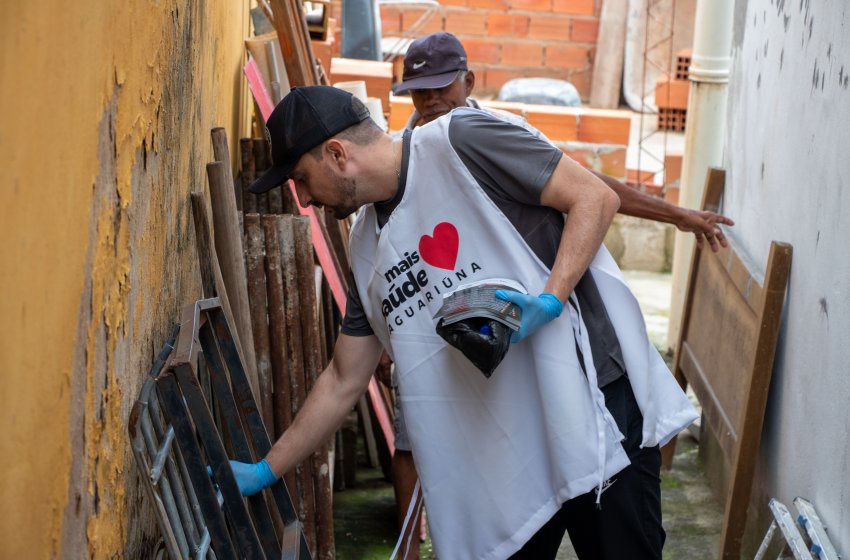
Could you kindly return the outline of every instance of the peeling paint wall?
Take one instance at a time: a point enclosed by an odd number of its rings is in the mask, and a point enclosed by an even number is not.
[[[0,421],[4,431],[0,439],[0,558],[140,558],[154,547],[158,531],[139,484],[126,433],[127,416],[149,365],[182,307],[201,295],[188,192],[206,189],[205,163],[213,158],[208,132],[214,126],[226,126],[232,142],[240,134],[242,41],[248,29],[248,2],[207,2],[184,0],[105,2],[86,0],[69,4],[6,2],[0,12],[0,240]]]
[[[762,440],[759,474],[748,531],[750,552],[767,527],[766,506],[768,497],[776,497],[791,507],[794,496],[810,498],[828,527],[840,554],[850,555],[850,446],[846,445],[850,426],[850,199],[847,188],[850,170],[850,4],[845,0],[751,0],[737,3],[725,162],[728,170],[724,211],[738,223],[733,230],[757,262],[766,262],[770,240],[790,242],[794,248],[791,276]]]

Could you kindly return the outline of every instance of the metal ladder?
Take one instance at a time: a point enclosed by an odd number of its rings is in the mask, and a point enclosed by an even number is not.
[[[312,560],[285,482],[281,479],[265,491],[245,499],[241,496],[228,462],[229,454],[243,462],[253,462],[267,453],[271,445],[245,374],[244,366],[217,298],[199,301],[184,309],[179,328],[160,352],[132,410],[128,426],[134,456],[148,497],[152,500],[166,551],[173,559],[204,558],[238,558]]]
[[[828,537],[826,529],[820,519],[811,503],[799,496],[793,500],[798,513],[796,525],[787,507],[776,499],[770,499],[769,506],[774,518],[766,533],[753,560],[762,560],[767,552],[777,528],[781,531],[785,541],[785,545],[778,558],[782,558],[786,550],[790,551],[796,560],[839,560],[840,558]],[[798,525],[804,529],[812,545],[808,544],[798,529]]]

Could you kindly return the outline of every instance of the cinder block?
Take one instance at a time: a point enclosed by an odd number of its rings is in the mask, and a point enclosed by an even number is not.
[[[570,41],[585,43],[591,43],[595,44],[598,36],[599,22],[597,19],[573,19],[571,28],[570,37]]]
[[[680,109],[687,109],[690,82],[687,80],[673,80],[663,77],[656,80],[655,102],[658,107],[662,107]]]
[[[687,114],[685,109],[658,107],[658,130],[664,130],[681,132],[685,131]]]
[[[526,104],[526,117],[529,123],[540,131],[553,141],[574,141],[578,139],[578,112],[576,108]]]
[[[395,131],[402,130],[405,126],[413,111],[414,107],[412,100],[409,96],[400,96],[390,95],[389,110],[389,116],[388,125],[390,131]]]
[[[530,22],[528,36],[534,39],[551,39],[565,41],[569,39],[571,18],[566,16],[554,15],[549,14],[545,15],[536,15],[532,17]]]
[[[366,82],[367,96],[372,97],[377,97],[381,99],[383,108],[389,106],[389,98],[393,77],[393,66],[391,62],[372,61],[355,59],[339,58],[332,58],[329,77],[331,84],[347,81],[362,80]]]
[[[529,17],[520,15],[495,12],[490,14],[488,18],[487,31],[490,36],[510,36],[513,38],[522,38],[529,35]]]
[[[580,110],[578,121],[578,141],[591,143],[629,145],[631,123],[631,111],[596,109],[590,109],[586,108]]]

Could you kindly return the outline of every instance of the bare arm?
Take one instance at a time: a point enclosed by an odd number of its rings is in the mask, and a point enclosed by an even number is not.
[[[735,225],[732,220],[724,216],[712,212],[696,210],[676,206],[656,197],[650,196],[640,192],[605,174],[592,172],[610,187],[620,198],[620,213],[632,216],[675,225],[681,231],[694,233],[698,246],[702,247],[704,240],[708,241],[713,251],[717,251],[720,245],[726,247],[728,242],[718,224]]]
[[[332,360],[318,378],[303,407],[294,420],[291,426],[275,443],[265,458],[274,474],[280,477],[304,459],[336,430],[367,387],[378,362],[382,349],[381,342],[374,336],[357,337],[341,334],[336,343]]]
[[[557,254],[545,291],[553,294],[564,303],[596,253],[619,206],[620,202],[616,194],[601,181],[568,157],[562,157],[541,193],[541,204],[548,206],[568,214]]]

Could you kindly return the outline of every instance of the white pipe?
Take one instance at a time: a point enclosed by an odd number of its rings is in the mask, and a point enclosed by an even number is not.
[[[690,89],[687,111],[686,135],[680,191],[680,205],[690,208],[698,208],[701,204],[708,167],[722,165],[723,149],[726,121],[726,108],[733,22],[734,0],[698,0],[695,19],[694,43],[689,71]],[[694,244],[694,235],[677,232],[673,260],[673,271],[668,343],[671,348],[678,343],[688,273]]]

